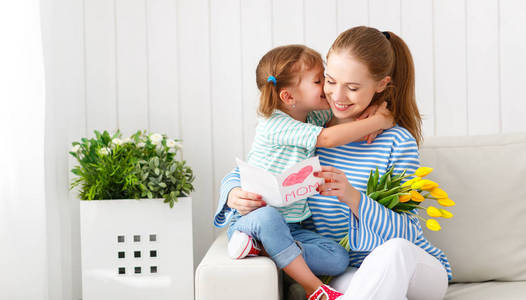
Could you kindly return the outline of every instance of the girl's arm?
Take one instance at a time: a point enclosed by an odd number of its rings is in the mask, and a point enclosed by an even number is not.
[[[380,130],[388,129],[394,126],[393,117],[390,111],[386,107],[385,101],[379,108],[375,115],[365,119],[337,125],[322,129],[317,139],[316,147],[320,147],[329,148],[344,145],[351,142],[356,141],[365,136]]]

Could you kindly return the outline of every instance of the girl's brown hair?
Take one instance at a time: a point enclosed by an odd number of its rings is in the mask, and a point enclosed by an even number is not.
[[[303,71],[310,70],[315,67],[323,68],[323,61],[321,55],[314,50],[303,45],[288,45],[275,48],[266,53],[259,62],[256,71],[256,80],[257,86],[261,93],[258,113],[267,118],[271,116],[274,110],[280,107],[281,103],[279,95],[281,89],[299,84],[302,77],[298,75]],[[268,81],[269,76],[273,76],[276,82]]]
[[[330,48],[328,56],[333,52],[346,52],[366,65],[374,80],[379,81],[387,76],[391,76],[391,81],[383,92],[375,94],[371,104],[378,104],[385,100],[388,104],[388,108],[392,111],[396,123],[405,128],[411,133],[416,140],[417,144],[420,145],[422,138],[421,126],[422,120],[416,103],[415,88],[415,76],[413,59],[408,47],[404,41],[398,36],[391,32],[381,32],[374,28],[362,26],[358,26],[350,29],[340,34]]]

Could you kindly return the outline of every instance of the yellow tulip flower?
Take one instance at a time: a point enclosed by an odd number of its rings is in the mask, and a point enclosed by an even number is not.
[[[439,223],[434,219],[428,219],[426,222],[426,224],[427,228],[433,231],[437,231],[441,230],[441,227]]]
[[[444,209],[438,209],[442,215],[443,218],[452,218],[453,216],[454,215],[450,212]]]
[[[427,209],[427,214],[432,217],[442,217],[442,212],[441,214],[440,210],[435,207],[431,206],[430,205]]]
[[[421,167],[417,169],[414,175],[420,177],[424,177],[431,173],[433,170],[433,168],[425,167]]]
[[[418,191],[412,190],[408,193],[410,193],[411,197],[412,200],[418,202],[423,202],[425,199]]]
[[[403,183],[402,186],[405,187],[410,186],[416,182],[420,181],[421,179],[421,177],[416,177]]]
[[[425,179],[416,182],[411,185],[411,188],[414,189],[430,190],[439,186],[438,184],[430,180]]]
[[[412,198],[411,194],[402,194],[404,195],[400,195],[399,198],[399,202],[404,203],[404,202],[408,202]]]
[[[446,207],[450,207],[455,205],[455,202],[452,200],[448,198],[442,198],[437,200],[438,204],[440,204],[442,206]]]
[[[432,196],[438,199],[444,198],[448,198],[448,194],[443,190],[437,187],[436,187],[430,190],[431,197]]]

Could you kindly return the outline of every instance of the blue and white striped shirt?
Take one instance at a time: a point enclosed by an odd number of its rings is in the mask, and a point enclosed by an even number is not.
[[[412,242],[439,260],[446,269],[450,281],[452,277],[451,267],[446,256],[443,251],[435,247],[425,238],[417,217],[404,213],[397,213],[387,208],[366,196],[365,192],[368,178],[371,170],[378,168],[381,176],[394,164],[394,174],[401,174],[405,168],[408,174],[414,173],[419,166],[419,156],[418,147],[415,140],[405,128],[396,126],[380,134],[373,143],[355,142],[342,146],[331,148],[318,148],[316,152],[319,156],[321,165],[329,165],[344,171],[351,185],[361,192],[361,199],[359,209],[359,219],[354,216],[347,205],[339,201],[336,197],[315,195],[307,199],[313,217],[305,221],[305,227],[316,231],[322,235],[339,241],[348,233],[351,250],[349,254],[351,267],[359,267],[367,255],[374,249],[390,239],[395,238],[403,238]],[[225,205],[229,193],[232,188],[240,186],[237,170],[228,174],[222,181],[220,198],[218,208],[214,220],[214,224],[219,227],[223,227],[232,219],[237,219],[239,214]]]

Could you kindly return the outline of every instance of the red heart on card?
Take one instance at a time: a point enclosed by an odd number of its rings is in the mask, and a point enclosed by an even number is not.
[[[307,166],[303,168],[299,171],[299,172],[291,174],[284,180],[282,184],[284,187],[289,186],[290,186],[301,183],[311,174],[313,170],[313,166]]]

